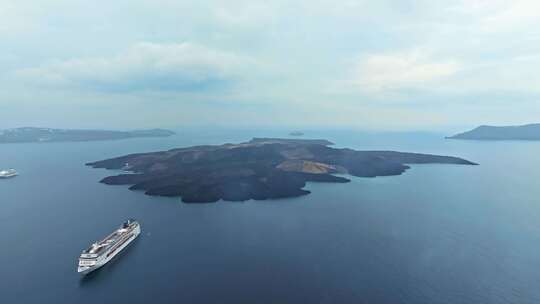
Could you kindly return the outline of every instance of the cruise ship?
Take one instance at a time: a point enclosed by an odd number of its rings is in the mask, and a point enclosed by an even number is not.
[[[78,273],[87,274],[97,269],[106,264],[134,240],[140,233],[141,229],[139,223],[136,221],[131,219],[123,223],[121,227],[113,232],[102,240],[93,244],[87,249],[82,252],[79,259],[78,269]]]
[[[1,170],[0,173],[0,178],[8,178],[17,176],[19,174],[13,169],[9,169],[5,170]]]

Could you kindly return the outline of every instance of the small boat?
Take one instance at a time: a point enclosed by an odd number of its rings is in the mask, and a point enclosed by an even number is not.
[[[14,177],[18,175],[17,171],[13,169],[8,169],[6,170],[1,170],[0,173],[0,178],[9,178]]]
[[[101,267],[107,263],[133,241],[140,233],[141,229],[139,223],[132,219],[130,219],[123,223],[121,227],[116,230],[102,240],[93,244],[87,249],[82,252],[79,259],[78,268],[78,273],[87,274]]]

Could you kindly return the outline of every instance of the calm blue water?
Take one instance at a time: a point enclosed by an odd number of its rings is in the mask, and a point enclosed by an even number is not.
[[[106,142],[0,145],[0,167],[15,167],[22,175],[0,183],[0,303],[185,303],[536,303],[540,300],[540,142],[473,142],[444,140],[439,134],[392,134],[380,135],[339,131],[309,132],[310,137],[323,137],[334,141],[340,146],[361,149],[387,149],[455,155],[479,162],[481,166],[427,165],[415,166],[402,176],[370,179],[356,178],[350,184],[308,184],[313,194],[301,198],[254,202],[187,205],[177,199],[149,197],[120,186],[104,186],[97,181],[113,172],[85,167],[83,163],[134,152],[150,151],[200,144],[246,141],[253,136],[282,136],[284,132],[270,131],[207,131],[201,132],[182,132],[177,136],[165,139],[142,139]],[[77,257],[82,249],[111,231],[129,216],[139,219],[144,233],[121,256],[83,280],[76,272]]]

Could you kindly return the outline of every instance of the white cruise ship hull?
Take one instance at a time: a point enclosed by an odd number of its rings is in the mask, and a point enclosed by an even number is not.
[[[94,271],[95,270],[99,269],[102,265],[98,266],[88,267],[79,267],[78,269],[78,273],[85,275],[90,273]]]
[[[126,239],[120,242],[119,242],[117,246],[113,246],[106,251],[102,254],[96,259],[94,264],[90,266],[81,265],[81,261],[79,264],[78,273],[85,275],[90,273],[100,268],[106,264],[110,261],[130,244],[134,240],[138,237],[141,231],[140,227],[137,223],[137,225]]]
[[[0,171],[0,179],[5,179],[14,177],[18,175],[18,174],[15,170],[11,169],[7,170],[4,170]]]

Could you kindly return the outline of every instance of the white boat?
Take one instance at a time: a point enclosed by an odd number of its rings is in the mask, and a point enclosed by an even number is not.
[[[135,239],[140,233],[141,229],[138,222],[131,219],[127,221],[119,228],[102,240],[93,244],[87,249],[82,252],[79,259],[78,268],[78,273],[87,274],[99,268],[107,263],[112,259]]]
[[[13,169],[8,169],[6,170],[1,170],[0,173],[0,178],[9,178],[14,177],[18,175],[17,171]]]

